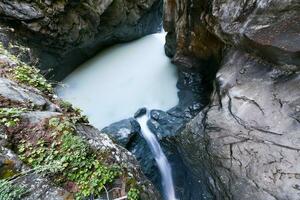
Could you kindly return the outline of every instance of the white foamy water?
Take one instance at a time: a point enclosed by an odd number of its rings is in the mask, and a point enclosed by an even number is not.
[[[166,200],[176,200],[173,181],[172,178],[172,174],[170,165],[165,155],[162,150],[160,145],[156,137],[150,130],[147,125],[148,117],[148,115],[144,115],[136,119],[138,120],[141,127],[141,129],[143,136],[147,142],[153,154],[161,174],[163,190],[165,195]]]
[[[89,117],[90,122],[96,127],[100,129],[114,122],[131,117],[139,108],[144,107],[151,109],[156,109],[167,110],[178,104],[177,90],[176,86],[177,78],[176,68],[164,54],[164,38],[165,34],[154,34],[129,43],[117,45],[102,52],[81,66],[72,73],[63,81],[65,87],[58,87],[57,92],[60,97],[70,102],[74,105],[82,109],[85,114]]]

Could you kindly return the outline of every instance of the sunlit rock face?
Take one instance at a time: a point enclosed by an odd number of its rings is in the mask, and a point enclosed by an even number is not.
[[[195,1],[181,0],[177,1],[167,0],[165,4],[165,27],[168,32],[166,52],[178,64],[188,67],[203,67],[198,63],[199,58],[205,60],[220,59],[219,69],[215,76],[214,90],[211,98],[211,102],[185,129],[180,135],[175,136],[176,144],[186,163],[196,176],[200,177],[205,170],[208,174],[208,184],[215,195],[216,199],[243,199],[250,200],[254,199],[281,200],[290,199],[295,200],[300,199],[299,192],[299,149],[300,141],[299,134],[300,126],[299,121],[300,53],[299,1],[290,0],[260,0],[238,1],[231,0],[219,1]],[[196,51],[192,41],[207,44],[199,46],[202,51]],[[207,45],[211,41],[220,42],[221,46]],[[200,27],[201,32],[194,31],[196,27]],[[207,37],[216,38],[208,41]],[[218,50],[223,49],[222,54]],[[206,70],[215,71],[211,68]]]
[[[164,42],[164,34],[150,35],[136,41],[126,44],[117,45],[102,52],[69,75],[64,81],[64,87],[58,87],[58,95],[71,102],[82,109],[90,117],[90,121],[97,127],[101,129],[110,124],[133,116],[136,111],[142,107],[146,107],[150,109],[156,109],[167,110],[177,105],[178,101],[176,84],[177,82],[177,73],[176,68],[164,54],[163,46]]]
[[[135,1],[123,0],[85,0],[79,1],[75,0],[69,1],[42,1],[4,0],[0,2],[0,23],[5,23],[14,29],[14,33],[19,41],[25,42],[27,46],[31,47],[35,54],[35,58],[39,58],[39,63],[41,68],[47,72],[50,68],[54,69],[46,74],[50,77],[60,80],[70,73],[73,69],[86,60],[105,47],[117,43],[132,40],[143,36],[149,34],[158,32],[161,26],[162,10],[162,0],[139,0]]]

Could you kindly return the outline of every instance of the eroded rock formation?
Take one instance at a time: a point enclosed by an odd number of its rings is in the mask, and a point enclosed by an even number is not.
[[[207,182],[210,186],[216,199],[265,199],[272,200],[299,199],[299,178],[300,170],[299,165],[300,125],[299,121],[300,91],[300,39],[300,9],[298,1],[259,0],[242,1],[224,0],[204,1],[206,0],[187,1],[183,0],[177,1],[170,0],[165,2],[165,27],[168,32],[166,48],[167,54],[173,57],[175,63],[189,67],[203,67],[202,63],[212,58],[219,59],[220,63],[214,84],[215,88],[211,98],[211,103],[187,125],[184,131],[174,139],[187,164],[195,176],[201,177],[204,171],[208,173]],[[215,69],[204,69],[210,71]]]
[[[162,1],[158,0],[135,1],[121,0],[99,0],[93,1],[87,0],[79,1],[75,0],[67,1],[43,0],[44,1],[8,0],[0,1],[0,23],[7,23],[11,29],[12,27],[17,35],[17,39],[20,39],[31,47],[35,55],[40,61],[40,67],[46,71],[53,69],[48,75],[55,75],[55,79],[61,79],[69,73],[81,63],[89,58],[104,47],[119,42],[129,41],[151,33],[157,32],[161,24],[162,8]]]

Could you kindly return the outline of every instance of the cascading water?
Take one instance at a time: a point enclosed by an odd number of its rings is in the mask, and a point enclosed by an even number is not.
[[[141,131],[143,136],[150,148],[153,154],[162,177],[162,185],[166,200],[176,200],[173,181],[172,176],[171,168],[169,163],[164,153],[163,152],[161,147],[156,137],[147,126],[147,122],[149,117],[148,112],[142,116],[138,117],[137,120],[139,123],[141,127]]]
[[[91,123],[98,128],[101,129],[114,122],[131,117],[139,108],[146,107],[153,109],[167,110],[177,105],[178,101],[177,90],[176,86],[177,80],[177,73],[176,68],[164,54],[165,33],[160,33],[147,36],[138,40],[128,43],[120,44],[103,51],[77,69],[63,81],[65,87],[57,87],[57,92],[60,97],[68,101],[82,109],[84,113],[88,116]],[[162,177],[163,186],[163,190],[166,200],[176,200],[175,195],[170,165],[159,144],[154,134],[148,129],[147,124],[148,117],[146,115],[137,119],[142,129],[144,137],[151,149],[153,153]]]

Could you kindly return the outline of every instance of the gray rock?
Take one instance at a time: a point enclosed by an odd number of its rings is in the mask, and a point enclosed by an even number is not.
[[[180,63],[185,60],[184,64],[191,62],[194,59],[209,59],[213,57],[219,60],[223,57],[221,50],[223,45],[236,46],[252,53],[278,65],[282,65],[287,64],[296,66],[300,66],[299,50],[299,41],[300,22],[299,1],[295,0],[260,0],[238,1],[232,0],[216,1],[206,1],[196,0],[192,5],[186,0],[181,0],[177,3],[173,0],[166,0],[166,9],[165,22],[164,26],[168,32],[168,38],[166,46],[166,51],[172,56],[175,61]]]
[[[27,105],[33,107],[35,107],[34,106],[39,108],[48,110],[53,111],[57,109],[57,106],[52,103],[41,95],[39,91],[38,91],[33,88],[28,88],[19,86],[18,84],[8,79],[4,78],[0,78],[0,93],[1,101],[3,105],[8,104],[12,104]]]
[[[238,1],[231,0],[217,1],[207,1],[195,0],[192,4],[186,0],[166,0],[165,5],[165,28],[168,33],[165,49],[167,54],[172,57],[175,63],[188,68],[195,67],[209,74],[216,74],[214,89],[209,106],[201,113],[195,117],[179,135],[175,137],[177,147],[185,163],[191,170],[194,176],[203,177],[203,172],[206,181],[217,199],[247,199],[251,200],[262,199],[273,200],[300,199],[299,190],[299,125],[300,81],[299,71],[300,61],[299,46],[300,42],[299,37],[300,30],[299,23],[299,1],[293,0],[260,0]],[[203,60],[210,62],[215,62],[216,66],[210,65],[203,65]]]
[[[19,176],[10,182],[14,185],[20,186],[26,190],[26,193],[22,199],[27,200],[63,200],[72,197],[70,193],[61,188],[52,185],[52,183],[46,178],[40,175],[35,172],[30,170],[30,168],[26,166],[19,160],[17,155],[10,150],[0,145],[0,168],[1,172],[0,174],[2,177],[2,173],[16,173],[20,173],[24,175]]]
[[[129,174],[136,180],[138,185],[143,189],[140,194],[141,199],[146,200],[157,200],[161,199],[160,195],[155,188],[151,182],[146,178],[142,172],[138,162],[132,154],[124,148],[121,147],[112,142],[108,135],[102,133],[98,130],[89,125],[79,124],[76,128],[79,135],[89,143],[92,148],[98,151],[107,152],[105,153],[110,153],[110,159],[112,159],[118,164],[123,166],[125,165],[127,169]]]
[[[193,120],[178,139],[187,161],[197,175],[204,167],[209,173],[213,181],[211,187],[215,189],[222,199],[283,199],[289,199],[296,200],[300,198],[299,191],[299,173],[300,139],[299,133],[300,125],[298,118],[299,114],[300,92],[300,74],[276,69],[271,65],[240,51],[229,51],[222,66],[217,75],[218,84],[211,103],[205,116],[200,115]]]
[[[132,139],[132,138],[137,136],[137,133],[138,135],[140,131],[140,127],[138,123],[135,119],[131,118],[129,119],[121,120],[121,121],[114,123],[102,129],[101,132],[105,133],[109,135],[115,140],[122,146],[124,147],[128,146]]]
[[[42,122],[47,119],[54,117],[58,117],[58,116],[62,115],[62,114],[58,112],[44,111],[32,111],[30,112],[26,112],[22,114],[21,115],[22,118],[27,121],[27,123],[31,125],[32,126],[36,125]]]
[[[138,109],[138,111],[134,114],[134,118],[138,118],[146,114],[147,112],[147,108],[142,108]]]
[[[34,20],[39,19],[44,17],[44,16],[41,10],[35,6],[29,3],[23,2],[14,1],[8,0],[10,1],[4,0],[1,2],[0,3],[0,14],[8,17],[15,18],[19,20],[25,21],[30,20]]]

